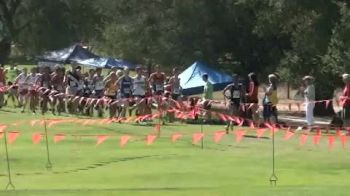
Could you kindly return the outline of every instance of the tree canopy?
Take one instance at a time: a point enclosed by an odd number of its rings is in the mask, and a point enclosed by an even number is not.
[[[350,52],[349,48],[350,40],[350,9],[345,0],[319,0],[315,1],[295,0],[173,0],[118,0],[114,1],[106,0],[0,0],[0,63],[6,62],[11,50],[14,46],[24,55],[32,57],[46,50],[61,48],[73,43],[82,41],[90,46],[96,53],[116,57],[127,59],[133,62],[147,64],[160,64],[167,67],[187,65],[196,60],[202,60],[208,63],[217,65],[223,70],[239,72],[243,74],[253,71],[263,74],[278,72],[282,79],[293,84],[299,83],[301,76],[307,74],[311,74],[315,76],[325,89],[334,88],[335,80],[339,80],[340,74],[350,70]],[[332,92],[325,90],[319,97],[329,97]]]

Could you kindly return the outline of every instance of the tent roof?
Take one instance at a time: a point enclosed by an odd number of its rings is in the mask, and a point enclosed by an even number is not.
[[[130,62],[123,60],[116,59],[109,57],[108,58],[102,57],[98,57],[96,58],[92,58],[81,60],[74,61],[78,63],[78,64],[85,65],[94,67],[109,68],[116,67],[121,69],[125,67],[127,67],[130,69],[134,69],[135,67],[135,65],[130,63]]]
[[[84,48],[79,44],[75,44],[71,46],[60,50],[52,51],[47,52],[37,58],[41,61],[44,61],[60,63],[68,63],[72,61],[77,61],[92,58],[97,58],[98,56],[92,53],[88,50]]]
[[[223,72],[216,70],[198,61],[196,61],[179,75],[180,80],[180,84],[183,90],[184,90],[184,94],[192,94],[191,89],[199,88],[203,87],[205,83],[202,79],[202,75],[206,73],[209,77],[209,81],[215,86],[225,85],[229,83],[233,80],[232,76]],[[196,94],[198,90],[194,90],[193,93]]]

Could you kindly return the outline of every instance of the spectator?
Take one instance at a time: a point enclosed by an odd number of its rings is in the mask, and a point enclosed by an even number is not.
[[[313,120],[313,115],[315,104],[315,88],[313,84],[313,82],[314,78],[311,76],[305,76],[303,79],[303,80],[305,84],[304,96],[305,100],[305,108],[306,122],[308,126],[310,129],[313,124],[314,118]]]

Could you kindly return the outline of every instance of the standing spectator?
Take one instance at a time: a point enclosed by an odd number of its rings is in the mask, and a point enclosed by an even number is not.
[[[266,89],[265,87],[265,95],[263,101],[263,111],[264,121],[270,123],[278,123],[277,105],[278,101],[277,92],[277,85],[278,77],[274,74],[270,74],[268,77],[269,81],[269,85]]]
[[[252,114],[252,119],[256,126],[259,126],[259,117],[258,108],[259,110],[258,101],[258,93],[259,83],[257,77],[257,75],[253,72],[249,74],[248,73],[249,81],[249,87],[247,95],[246,93],[247,101],[249,104],[249,108]]]
[[[309,128],[310,127],[313,125],[313,121],[314,121],[313,115],[315,104],[315,88],[313,84],[313,81],[315,79],[311,76],[305,76],[303,79],[305,86],[306,87],[304,91],[305,105],[306,122]]]
[[[342,106],[342,111],[341,116],[343,121],[343,125],[345,126],[349,126],[350,110],[350,74],[343,74],[342,77],[344,84],[345,84],[342,95],[340,98],[340,102]]]

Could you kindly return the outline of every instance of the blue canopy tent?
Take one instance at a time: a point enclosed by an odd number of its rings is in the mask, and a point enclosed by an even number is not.
[[[84,48],[79,44],[75,44],[71,46],[70,47],[59,50],[46,52],[42,55],[37,57],[37,59],[41,62],[45,62],[60,63],[64,64],[73,62],[86,59],[93,58],[97,58],[98,56],[92,53],[88,50]]]
[[[204,81],[202,79],[202,75],[206,73],[209,77],[209,81],[213,84],[214,90],[222,90],[225,86],[233,81],[233,80],[232,76],[220,71],[218,71],[200,62],[196,61],[179,75],[180,80],[180,84],[182,88],[182,93],[185,95],[190,95],[199,94],[203,92]]]
[[[96,57],[98,58],[93,58],[81,60],[74,61],[79,64],[93,67],[110,68],[115,67],[121,69],[125,68],[123,67],[127,67],[130,69],[134,69],[135,67],[135,65],[130,63],[130,62],[124,60],[114,59],[110,57],[106,58],[102,57]]]

